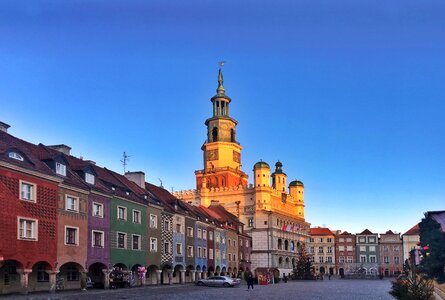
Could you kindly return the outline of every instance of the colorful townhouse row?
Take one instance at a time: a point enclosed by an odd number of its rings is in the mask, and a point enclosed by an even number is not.
[[[117,269],[139,277],[138,284],[166,284],[190,282],[216,274],[226,274],[234,276],[250,270],[252,240],[244,231],[244,224],[215,201],[207,206],[193,206],[176,198],[163,188],[147,183],[143,172],[127,172],[125,176],[96,165],[93,161],[84,160],[70,155],[70,147],[63,145],[48,146],[43,144],[35,145],[8,134],[9,125],[0,122],[0,198],[3,208],[0,213],[0,294],[19,292],[54,290],[58,288],[79,289],[88,277],[98,286],[108,288],[110,284],[110,272]]]
[[[354,234],[348,232],[332,231],[328,228],[311,228],[308,246],[315,273],[319,273],[346,276],[351,275],[388,276],[396,276],[402,272],[405,260],[409,258],[409,251],[415,248],[419,240],[419,225],[415,226],[402,235],[399,233],[395,233],[390,230],[383,234],[373,233],[370,230],[366,229],[360,233]]]

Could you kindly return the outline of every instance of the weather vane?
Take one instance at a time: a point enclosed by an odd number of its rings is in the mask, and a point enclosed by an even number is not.
[[[219,61],[218,63],[220,66],[222,68],[226,62],[222,60],[223,61]]]

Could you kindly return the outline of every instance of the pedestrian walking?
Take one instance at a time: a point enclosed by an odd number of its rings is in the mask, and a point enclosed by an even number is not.
[[[254,285],[252,284],[254,284],[254,280],[251,274],[249,274],[249,276],[247,280],[248,287],[248,291],[249,290],[251,286],[252,290],[254,289]]]
[[[328,279],[331,280],[331,274],[329,272]]]

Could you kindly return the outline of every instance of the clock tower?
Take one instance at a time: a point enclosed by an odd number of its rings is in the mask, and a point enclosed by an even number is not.
[[[236,139],[236,129],[237,121],[230,117],[229,112],[229,105],[232,99],[225,94],[225,89],[223,85],[222,62],[219,70],[217,94],[211,98],[213,110],[213,116],[205,121],[207,128],[207,138],[201,149],[203,150],[204,169],[195,171],[197,187],[197,189],[208,188],[220,188],[238,186],[247,186],[248,175],[240,170],[241,164],[241,152],[242,148]]]

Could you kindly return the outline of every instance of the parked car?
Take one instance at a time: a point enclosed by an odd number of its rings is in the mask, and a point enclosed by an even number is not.
[[[228,277],[229,276],[211,276],[206,279],[202,279],[197,282],[196,284],[200,286],[205,286],[203,285],[210,286],[231,287],[233,287],[240,284],[240,279]]]

